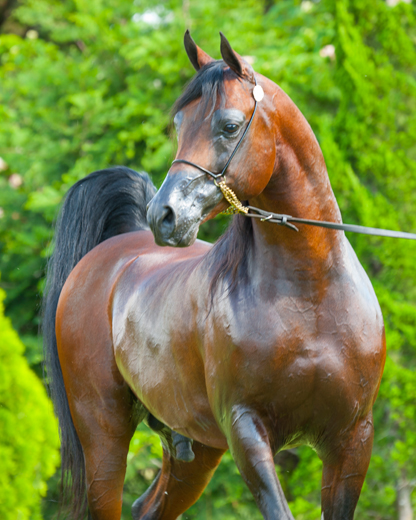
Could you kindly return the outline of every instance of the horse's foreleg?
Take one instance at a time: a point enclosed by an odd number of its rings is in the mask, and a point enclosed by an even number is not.
[[[335,445],[323,458],[324,465],[323,470],[321,499],[323,516],[323,520],[352,520],[369,464],[371,456],[373,437],[373,428],[372,413],[359,421],[351,432],[344,437],[338,436],[334,441]]]
[[[194,440],[193,449],[196,458],[191,462],[182,462],[173,457],[164,449],[162,469],[149,489],[133,504],[132,513],[134,520],[174,520],[196,502],[209,482],[225,451],[207,447]]]
[[[276,473],[272,452],[267,431],[261,419],[253,412],[246,409],[236,409],[233,415],[230,432],[227,438],[232,454],[242,476],[252,493],[260,511],[266,520],[288,520],[293,518],[288,506],[281,486]]]

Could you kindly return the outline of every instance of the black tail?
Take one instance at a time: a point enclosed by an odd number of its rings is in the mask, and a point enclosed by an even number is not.
[[[67,400],[57,349],[55,330],[55,320],[57,305],[62,288],[70,273],[83,256],[100,243],[109,238],[126,232],[147,228],[146,207],[156,191],[147,174],[139,173],[124,167],[116,167],[94,172],[76,183],[68,192],[56,223],[54,251],[48,263],[45,293],[43,303],[43,328],[45,369],[51,396],[59,422],[61,442],[61,487],[64,503],[70,501],[73,519],[84,519],[87,510],[84,459],[81,445],[74,427]]]

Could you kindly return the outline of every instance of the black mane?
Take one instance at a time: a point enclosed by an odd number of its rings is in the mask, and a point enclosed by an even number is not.
[[[237,213],[233,218],[227,230],[218,240],[208,254],[206,258],[209,268],[209,272],[211,276],[210,291],[211,301],[220,282],[224,282],[223,289],[231,292],[236,288],[238,281],[242,281],[247,275],[248,271],[248,264],[253,244],[253,228],[251,219]]]

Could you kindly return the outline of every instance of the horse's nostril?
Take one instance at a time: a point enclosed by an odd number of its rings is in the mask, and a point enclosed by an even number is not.
[[[152,200],[152,201],[149,205],[147,216],[148,223],[155,237],[156,243],[160,245],[165,245],[166,241],[170,239],[174,233],[177,223],[177,216],[173,207],[167,204],[160,203],[157,198]]]
[[[170,237],[174,231],[176,223],[176,216],[174,210],[169,206],[164,206],[157,220],[158,222],[157,226],[158,230],[157,233],[161,236],[165,238],[165,239]]]
[[[171,207],[165,205],[163,215],[161,219],[162,224],[169,226],[173,225],[175,220],[175,216],[173,211]]]

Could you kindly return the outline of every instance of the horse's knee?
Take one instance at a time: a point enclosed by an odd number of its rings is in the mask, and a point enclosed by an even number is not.
[[[269,434],[263,422],[256,413],[250,410],[241,408],[234,411],[232,418],[232,423],[228,433],[227,437],[233,456],[239,458],[254,458],[258,455],[262,457],[261,453],[267,453],[272,458]]]

